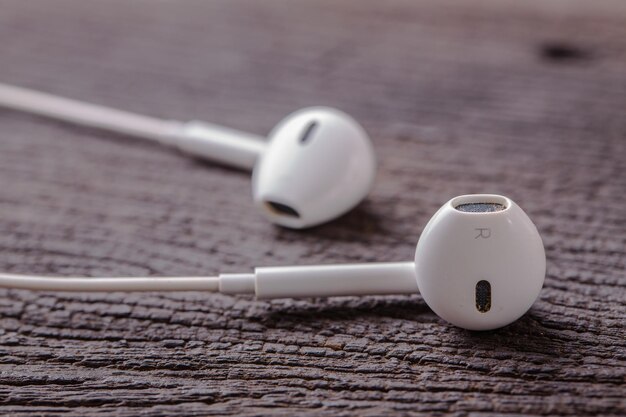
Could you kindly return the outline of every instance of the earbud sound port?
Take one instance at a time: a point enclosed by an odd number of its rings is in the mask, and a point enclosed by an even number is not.
[[[475,297],[476,307],[479,312],[484,313],[488,312],[491,307],[491,286],[489,282],[485,280],[481,280],[476,284],[475,293]]]
[[[289,206],[284,204],[271,201],[266,201],[265,204],[268,209],[274,214],[298,218],[300,217],[299,213],[296,210]]]

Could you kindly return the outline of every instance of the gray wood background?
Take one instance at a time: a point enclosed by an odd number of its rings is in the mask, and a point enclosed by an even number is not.
[[[544,291],[527,316],[499,332],[473,333],[455,328],[438,319],[419,297],[377,297],[258,302],[251,298],[194,293],[168,294],[72,294],[0,290],[0,415],[86,416],[315,415],[626,415],[626,393],[626,3],[619,1],[300,1],[166,1],[0,0],[0,81],[155,116],[212,121],[263,135],[286,114],[305,105],[332,105],[354,115],[372,135],[381,166],[376,185],[368,201],[332,224],[301,232],[276,228],[262,219],[252,206],[249,176],[128,138],[0,109],[0,269],[16,273],[111,275],[195,275],[247,271],[255,266],[411,259],[420,231],[437,207],[456,194],[481,192],[504,193],[518,202],[536,223],[544,239],[549,263]]]

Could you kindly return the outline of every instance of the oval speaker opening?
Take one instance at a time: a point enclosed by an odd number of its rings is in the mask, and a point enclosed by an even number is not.
[[[489,282],[485,280],[480,280],[476,285],[475,291],[475,295],[476,307],[479,312],[484,313],[488,312],[491,307],[491,286]]]
[[[300,138],[300,143],[303,144],[307,143],[311,138],[314,131],[317,127],[319,122],[315,121],[310,121],[312,122],[309,122],[302,134]]]
[[[300,217],[299,213],[296,210],[289,206],[284,204],[271,201],[266,201],[265,204],[268,209],[274,214],[298,218]]]
[[[495,212],[504,210],[506,207],[502,204],[498,203],[480,202],[475,203],[466,203],[455,206],[456,210],[463,212],[478,213]]]

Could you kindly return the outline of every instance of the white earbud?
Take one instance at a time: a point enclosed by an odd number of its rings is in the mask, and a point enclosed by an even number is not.
[[[457,326],[472,330],[490,330],[510,324],[524,314],[536,300],[543,285],[546,263],[542,241],[532,221],[511,199],[496,195],[467,195],[454,198],[445,204],[430,220],[419,239],[414,262],[360,264],[256,268],[254,273],[234,274],[222,274],[217,277],[125,278],[57,278],[0,274],[0,287],[7,287],[40,290],[83,291],[164,291],[182,290],[213,291],[228,294],[254,294],[260,299],[295,297],[311,297],[421,293],[424,300],[440,317]]]
[[[279,123],[269,135],[270,140],[265,151],[260,157],[253,173],[253,187],[254,201],[270,221],[293,228],[313,226],[330,220],[350,210],[366,197],[373,184],[376,171],[376,163],[372,146],[367,135],[358,123],[345,113],[330,108],[314,107],[295,112]]]
[[[253,195],[255,203],[267,219],[279,225],[294,228],[306,228],[329,221],[347,212],[365,198],[372,187],[376,171],[374,151],[368,135],[356,121],[341,111],[325,107],[314,107],[301,110],[289,115],[272,130],[269,139],[205,122],[182,122],[162,120],[68,99],[9,85],[0,84],[0,106],[37,114],[82,125],[104,129],[156,141],[161,144],[177,148],[189,154],[239,168],[253,171]]]
[[[532,306],[543,285],[546,266],[545,252],[541,238],[534,224],[520,207],[508,198],[494,195],[467,195],[453,198],[433,216],[421,234],[416,250],[415,267],[417,282],[421,295],[432,310],[443,319],[460,327],[475,330],[487,330],[504,326],[518,319]]]

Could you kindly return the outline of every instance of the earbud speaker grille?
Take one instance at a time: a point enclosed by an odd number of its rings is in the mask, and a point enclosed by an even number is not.
[[[505,210],[506,207],[504,205],[497,203],[485,203],[479,202],[481,203],[470,203],[460,204],[455,207],[457,211],[465,212],[478,213],[491,212],[495,212]]]

